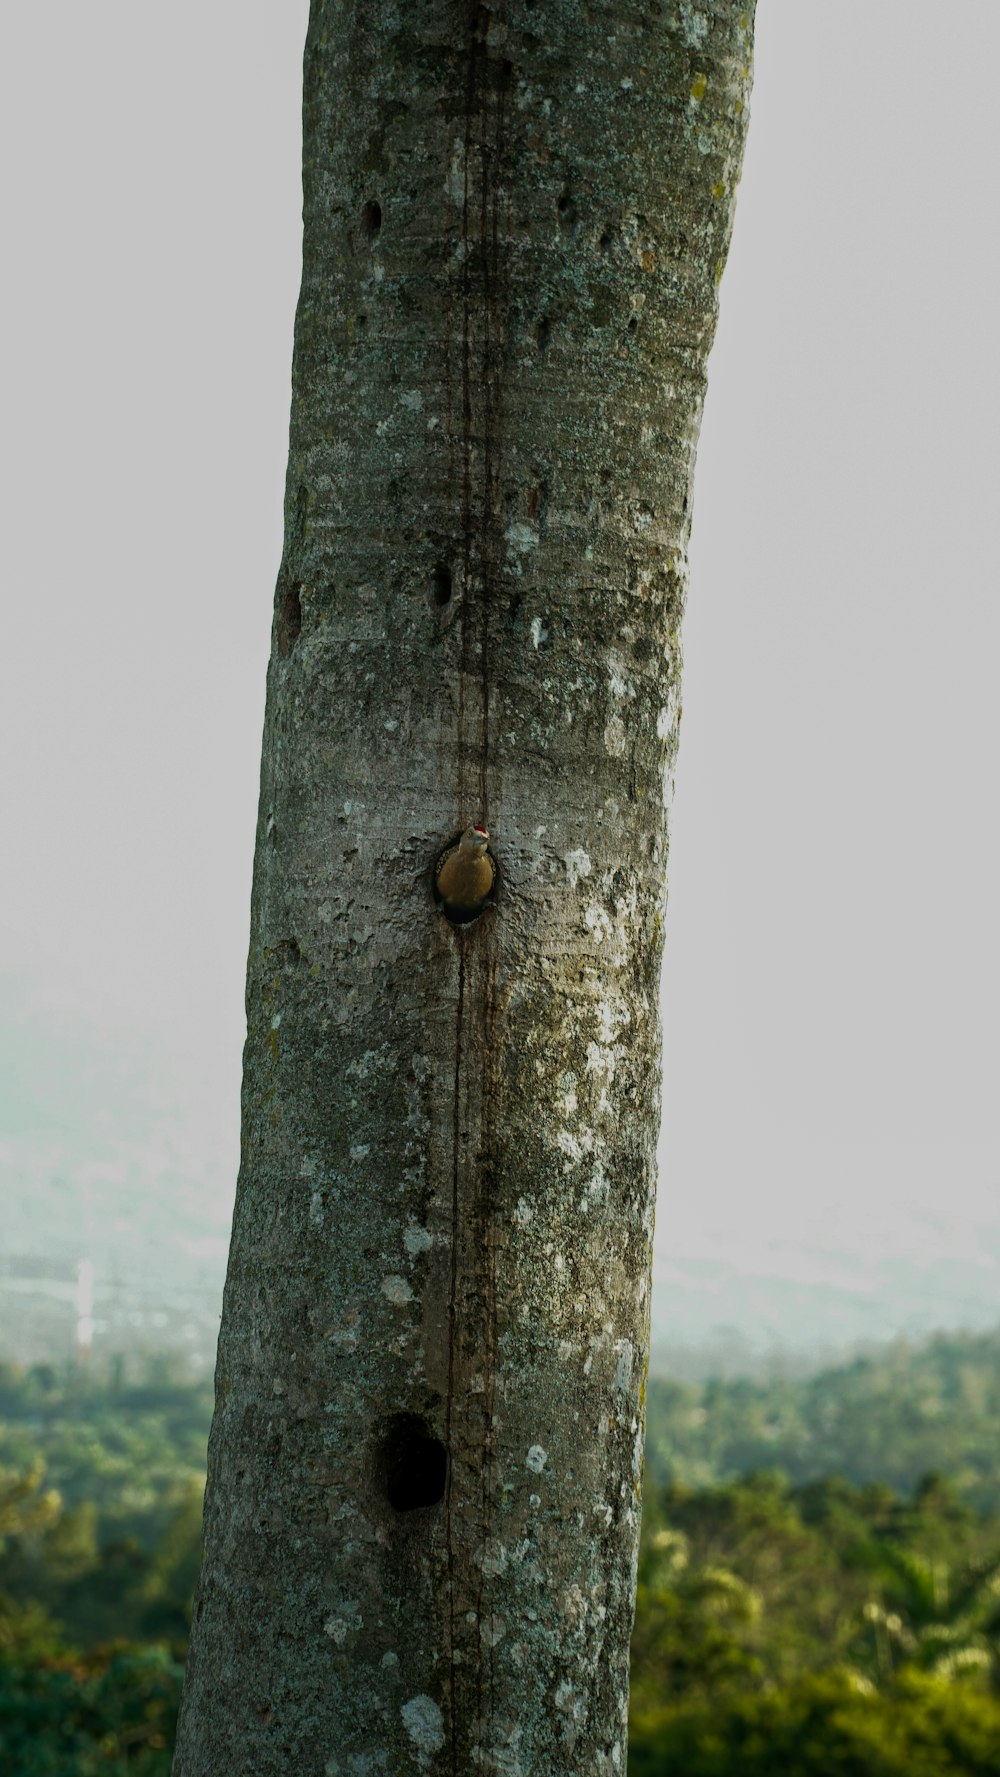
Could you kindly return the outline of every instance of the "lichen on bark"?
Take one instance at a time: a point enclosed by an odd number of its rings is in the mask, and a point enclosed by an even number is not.
[[[694,453],[745,129],[753,12],[726,0],[367,4],[314,0],[305,55],[303,284],[296,323],[285,548],[275,601],[248,971],[242,1160],[220,1343],[202,1566],[175,1773],[477,1773],[540,1777],[624,1772],[628,1653],[638,1524],[659,1086],[658,986]],[[493,905],[468,926],[451,925],[434,904],[434,859],[474,819],[487,822],[501,873]]]

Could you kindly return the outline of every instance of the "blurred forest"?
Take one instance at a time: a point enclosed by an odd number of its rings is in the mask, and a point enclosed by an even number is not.
[[[901,1345],[803,1380],[690,1384],[651,1379],[637,1614],[633,1646],[632,1777],[981,1777],[997,1777],[1000,1757],[1000,1332],[986,1336],[941,1336],[917,1350]],[[197,1562],[211,1386],[186,1380],[178,1363],[160,1357],[132,1375],[120,1359],[105,1371],[0,1365],[0,1770],[19,1777],[167,1777]]]

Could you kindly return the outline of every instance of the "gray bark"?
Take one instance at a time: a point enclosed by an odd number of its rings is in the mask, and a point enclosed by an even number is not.
[[[599,1777],[625,1768],[628,1653],[638,1525],[659,1087],[658,995],[669,795],[677,739],[681,620],[695,445],[745,131],[752,9],[735,0],[537,0],[474,7],[455,0],[314,0],[305,57],[304,272],[296,328],[286,533],[270,662],[248,979],[242,1163],[220,1342],[200,1582],[175,1775],[423,1773]],[[488,823],[499,871],[495,902],[472,924],[451,925],[432,895],[435,858],[471,819]]]

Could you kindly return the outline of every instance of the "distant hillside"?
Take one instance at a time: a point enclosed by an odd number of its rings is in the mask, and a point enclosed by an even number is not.
[[[709,1488],[756,1470],[781,1470],[793,1485],[836,1474],[857,1485],[884,1483],[907,1496],[927,1473],[942,1473],[980,1514],[1000,1513],[1000,1328],[985,1335],[939,1335],[921,1346],[896,1343],[878,1353],[806,1377],[756,1382],[741,1379],[686,1383],[655,1376],[648,1384],[646,1490],[668,1484]],[[147,1487],[155,1469],[165,1484],[177,1468],[196,1473],[202,1460],[211,1409],[211,1381],[192,1381],[190,1366],[175,1356],[150,1357],[136,1349],[130,1360],[116,1359],[83,1372],[47,1365],[28,1370],[0,1363],[0,1467],[29,1467],[36,1457],[43,1460],[50,1480],[71,1502],[94,1494],[86,1439],[108,1440],[124,1452],[129,1439],[138,1438]],[[102,1490],[113,1471],[100,1469]]]
[[[756,1469],[780,1469],[796,1484],[824,1475],[839,1474],[858,1485],[878,1480],[906,1494],[929,1471],[947,1474],[964,1497],[982,1513],[1000,1509],[1000,1331],[983,1335],[939,1335],[917,1348],[900,1341],[878,1353],[801,1379],[708,1381],[697,1385],[651,1377],[648,1390],[647,1479],[656,1485],[670,1480],[702,1488]]]
[[[1000,1333],[990,1338],[941,1338],[914,1352],[899,1348],[803,1382],[653,1385],[632,1668],[629,1777],[729,1777],[995,1777],[1000,1768],[1000,1524],[995,1449]],[[97,1368],[0,1365],[0,1770],[25,1777],[168,1777],[198,1557],[211,1388],[178,1357],[135,1355]],[[944,1467],[995,1508],[976,1513],[946,1478],[895,1492],[886,1479]],[[807,1479],[797,1486],[759,1465],[760,1455]],[[748,1465],[757,1472],[726,1480],[727,1470]],[[714,1485],[691,1486],[700,1469]],[[826,1467],[862,1483],[818,1474]]]

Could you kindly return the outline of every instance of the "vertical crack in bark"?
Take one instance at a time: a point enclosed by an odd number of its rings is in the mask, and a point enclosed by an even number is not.
[[[499,192],[505,97],[503,73],[498,71],[493,140],[489,141],[488,114],[491,102],[489,52],[485,41],[481,46],[481,72],[479,249],[482,261],[482,375],[483,427],[482,450],[483,506],[480,530],[479,668],[481,688],[480,798],[484,820],[489,820],[490,612],[495,586],[502,570],[502,519],[500,509],[499,469],[502,444],[502,317],[500,313]]]
[[[462,522],[463,540],[462,681],[459,716],[460,796],[464,810],[466,787],[465,680],[477,679],[480,703],[477,742],[479,819],[490,820],[490,613],[503,564],[503,534],[500,470],[502,452],[504,320],[503,255],[501,249],[501,173],[505,143],[507,100],[512,70],[508,61],[494,62],[487,36],[491,14],[475,0],[470,9],[463,150],[462,237]],[[497,8],[496,21],[501,39],[507,38],[506,4]],[[478,177],[478,202],[474,207],[473,178]],[[477,420],[480,437],[478,471],[476,463]]]
[[[453,1421],[456,1381],[456,1335],[460,1210],[462,1050],[465,974],[464,952],[459,951],[453,1100],[451,1251],[448,1306],[448,1341],[447,1390],[445,1406],[445,1439],[447,1454],[445,1505],[448,1586],[447,1639],[450,1747],[453,1777],[458,1777],[458,1762],[455,1648],[455,1555],[452,1498],[456,1465],[453,1432]]]
[[[483,1366],[484,1372],[481,1501],[484,1544],[488,1547],[492,1532],[496,1457],[495,1440],[495,1419],[497,1392],[497,1289],[493,1133],[496,1122],[496,1088],[498,1081],[494,1043],[498,1010],[498,956],[494,928],[488,932],[490,943],[484,966],[480,1088],[481,1140],[479,1159],[481,1187],[481,1248],[483,1272]],[[484,1645],[478,1672],[477,1714],[481,1725],[487,1718],[483,1705],[483,1672],[488,1663],[488,1718],[492,1722],[495,1711],[495,1656],[492,1632]],[[482,1623],[482,1584],[478,1616]]]
[[[472,409],[471,338],[472,301],[470,261],[471,254],[470,205],[469,199],[471,143],[477,69],[476,19],[478,7],[473,3],[467,58],[463,153],[462,206],[461,404],[462,412],[462,508],[463,594],[461,617],[461,663],[460,672],[458,754],[460,817],[465,822],[466,735],[465,730],[465,687],[471,664],[472,642],[471,616],[475,599],[473,574]],[[488,811],[482,806],[477,817],[488,823]]]
[[[493,15],[474,0],[469,12],[463,149],[461,339],[463,601],[458,725],[458,788],[464,821],[475,759],[479,819],[491,819],[490,684],[491,612],[504,568],[501,476],[505,326],[503,260],[501,246],[502,170],[511,64],[497,62],[487,35],[495,18],[502,41],[506,36],[506,4]],[[455,1308],[459,1279],[459,1181],[461,1168],[475,1241],[463,1244],[461,1262],[477,1274],[468,1295],[482,1314],[478,1334],[482,1367],[479,1525],[459,1538],[462,1560],[470,1560],[477,1539],[485,1552],[476,1587],[476,1626],[481,1632],[486,1584],[485,1554],[491,1543],[494,1498],[497,1317],[494,1210],[493,1031],[497,1014],[497,932],[490,927],[477,934],[475,956],[483,961],[470,978],[469,1010],[476,1009],[472,1020],[465,1011],[465,938],[461,942],[456,1048],[451,1325],[449,1353],[449,1425],[457,1382]],[[493,1649],[482,1641],[482,1658],[475,1663],[475,1732],[482,1744],[494,1712]],[[454,1662],[449,1678],[452,1765],[457,1773],[459,1730]],[[473,1139],[461,1142],[460,1111],[463,1092],[479,1122]],[[453,1576],[456,1559],[455,1529],[448,1503],[448,1570]],[[477,685],[479,710],[470,712],[466,691]],[[452,1604],[451,1639],[456,1634]],[[468,1092],[474,1078],[479,1092]]]

